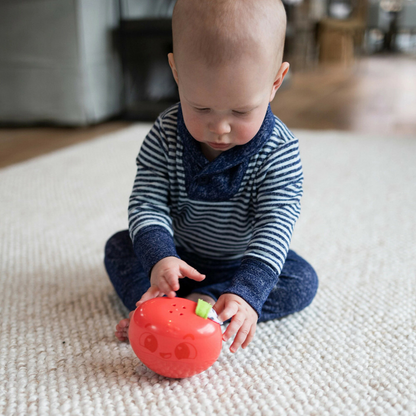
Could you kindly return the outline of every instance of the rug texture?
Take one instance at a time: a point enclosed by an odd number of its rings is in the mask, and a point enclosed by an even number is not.
[[[259,324],[255,339],[246,350],[231,355],[227,341],[217,362],[205,372],[188,379],[176,380],[161,377],[146,368],[133,353],[129,344],[118,342],[113,334],[115,325],[126,313],[107,278],[103,263],[103,247],[108,237],[120,229],[127,228],[127,204],[135,172],[135,158],[149,125],[136,125],[125,130],[0,170],[0,283],[1,328],[0,333],[0,415],[164,415],[416,415],[416,138],[357,136],[344,133],[298,131],[305,176],[305,192],[301,216],[296,226],[292,248],[313,264],[320,278],[320,288],[313,304],[303,311],[280,320]]]

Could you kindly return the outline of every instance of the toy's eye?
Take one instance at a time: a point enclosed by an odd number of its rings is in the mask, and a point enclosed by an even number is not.
[[[140,345],[152,352],[156,351],[158,347],[158,343],[156,338],[154,335],[147,333],[143,333],[145,334],[142,334],[139,341]]]
[[[196,349],[192,344],[185,342],[178,344],[175,349],[175,354],[176,358],[180,360],[183,359],[192,359],[196,358],[197,354],[197,350]]]

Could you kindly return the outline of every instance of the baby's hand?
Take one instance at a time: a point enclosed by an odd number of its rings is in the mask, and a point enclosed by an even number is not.
[[[176,295],[175,291],[179,290],[179,279],[186,277],[196,281],[201,281],[205,279],[205,275],[203,275],[183,261],[175,257],[166,257],[155,264],[151,272],[151,276],[150,280],[151,286],[148,290],[136,304],[137,307],[142,303],[150,299],[161,296],[166,295],[171,298],[175,297]]]
[[[234,341],[230,348],[230,352],[236,352],[241,345],[244,350],[254,337],[258,318],[256,311],[242,298],[236,295],[229,293],[227,293],[220,296],[220,297],[213,307],[219,316],[220,320],[225,321],[231,318],[231,322],[223,335],[223,340],[226,341],[236,334]]]

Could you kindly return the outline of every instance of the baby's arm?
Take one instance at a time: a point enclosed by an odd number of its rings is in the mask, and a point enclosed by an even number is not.
[[[214,309],[221,314],[221,319],[225,320],[232,317],[231,322],[223,336],[227,339],[237,334],[231,349],[234,353],[241,344],[245,348],[253,337],[258,317],[261,313],[263,305],[276,283],[286,258],[294,226],[300,211],[300,199],[302,195],[302,189],[303,177],[297,140],[291,138],[287,142],[277,147],[275,151],[271,152],[258,171],[256,179],[257,197],[255,204],[256,213],[253,234],[239,268],[225,294],[220,297]]]
[[[151,285],[148,290],[136,304],[137,307],[142,303],[150,299],[161,296],[166,295],[171,298],[176,296],[175,291],[179,290],[179,279],[186,277],[196,281],[201,281],[205,279],[205,275],[200,274],[198,271],[190,266],[186,262],[176,257],[170,256],[162,259],[156,263],[152,269],[150,281]]]
[[[231,322],[223,335],[223,340],[226,341],[237,334],[230,348],[230,352],[236,352],[240,346],[245,349],[252,340],[254,338],[258,316],[255,310],[241,297],[230,293],[224,293],[218,300],[214,306],[214,310],[218,313],[220,320],[225,321],[231,318]]]

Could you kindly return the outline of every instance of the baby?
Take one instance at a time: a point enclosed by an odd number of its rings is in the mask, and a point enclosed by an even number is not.
[[[145,301],[158,296],[180,296],[196,301],[200,298],[212,304],[222,321],[232,320],[223,335],[224,342],[234,337],[230,350],[235,353],[240,346],[244,349],[254,337],[257,322],[279,318],[303,309],[311,303],[317,291],[318,281],[315,271],[307,262],[289,248],[293,229],[300,212],[303,177],[297,140],[282,122],[271,113],[270,104],[289,69],[289,64],[282,61],[286,22],[285,12],[281,0],[178,0],[173,13],[173,52],[167,57],[179,90],[180,102],[161,114],[146,137],[137,158],[137,171],[129,206],[129,231],[121,231],[109,239],[105,251],[105,266],[116,291],[130,312]],[[122,319],[116,328],[116,336],[121,340],[128,340],[129,319]]]

